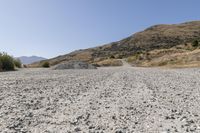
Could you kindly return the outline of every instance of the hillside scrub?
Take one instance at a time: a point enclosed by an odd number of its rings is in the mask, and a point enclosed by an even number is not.
[[[49,62],[44,62],[42,65],[42,67],[47,68],[51,67],[50,66]]]
[[[200,46],[200,42],[199,44],[198,40],[194,40],[196,41],[193,41],[192,45],[193,47],[197,47]]]
[[[60,63],[69,61],[70,60],[77,60],[84,61],[88,62],[92,64],[103,63],[99,61],[101,61],[107,59],[111,60],[113,59],[117,59],[129,58],[129,62],[135,61],[135,60],[140,62],[144,60],[145,59],[152,59],[151,55],[145,56],[146,52],[150,51],[166,49],[170,49],[176,46],[177,46],[176,50],[185,50],[192,51],[198,48],[200,48],[200,46],[195,47],[192,46],[192,42],[196,40],[197,40],[195,45],[194,46],[196,45],[198,40],[198,46],[200,43],[200,21],[194,21],[192,22],[188,22],[179,24],[165,25],[162,24],[160,25],[153,26],[142,31],[134,34],[130,36],[119,41],[114,42],[97,47],[85,49],[83,50],[79,50],[54,58],[42,61],[42,64],[41,61],[36,62],[30,65],[32,67],[37,67],[42,66],[43,62],[47,61],[52,65],[56,65]],[[132,56],[133,56],[132,59],[128,57]],[[168,53],[166,53],[166,56],[168,56]],[[180,47],[179,46],[179,45],[184,45]],[[162,56],[164,56],[163,53]],[[156,57],[158,57],[157,54]],[[142,52],[144,53],[139,53]]]
[[[20,68],[21,68],[21,61],[16,59],[15,59],[11,56],[6,53],[0,53],[0,71],[11,71],[15,70],[15,67]]]
[[[200,55],[199,42],[195,41],[196,42],[192,42],[185,44],[175,46],[172,48],[168,49],[164,49],[154,50],[146,52],[140,53],[136,53],[131,56],[127,58],[127,61],[135,66],[144,67],[185,67],[198,67],[200,66],[199,59]],[[195,46],[193,46],[193,43],[195,43]]]

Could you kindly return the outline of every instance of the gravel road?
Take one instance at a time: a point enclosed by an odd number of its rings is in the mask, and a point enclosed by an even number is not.
[[[61,70],[39,69],[24,69],[14,72],[8,72],[0,73],[0,132],[11,133],[11,132],[56,133],[72,133],[77,132],[84,133],[172,133],[176,132],[183,133],[189,132],[200,133],[200,69],[196,68],[188,69],[172,69],[144,68],[117,67],[115,68],[103,68],[95,70]]]

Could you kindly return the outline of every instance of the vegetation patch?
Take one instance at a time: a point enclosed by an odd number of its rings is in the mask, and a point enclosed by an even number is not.
[[[51,67],[50,66],[50,63],[48,62],[44,62],[42,65],[42,67],[47,68]]]
[[[200,42],[196,40],[190,42],[175,46],[171,48],[165,49],[157,49],[149,51],[144,51],[140,53],[136,53],[131,56],[127,58],[127,61],[135,66],[152,67],[166,67],[164,66],[170,67],[185,66],[183,67],[192,66],[200,66],[199,59],[200,61]]]
[[[15,67],[20,68],[22,67],[22,64],[20,60],[18,59],[14,59],[14,61]]]
[[[12,71],[16,69],[14,68],[21,68],[22,65],[20,60],[16,59],[15,59],[11,56],[6,53],[0,53],[0,71]]]
[[[192,43],[192,46],[195,47],[199,47],[200,46],[200,42],[198,40],[194,40]]]

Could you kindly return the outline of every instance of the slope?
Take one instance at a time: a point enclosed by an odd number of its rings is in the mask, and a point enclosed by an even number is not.
[[[59,64],[59,63],[71,60],[77,60],[86,61],[86,62],[99,65],[99,62],[112,59],[112,61],[117,61],[117,59],[127,58],[137,54],[140,53],[146,53],[150,51],[156,50],[169,49],[176,46],[190,43],[190,44],[195,41],[199,41],[200,39],[200,21],[191,21],[193,22],[188,22],[180,24],[166,25],[157,25],[150,27],[145,30],[141,32],[136,33],[131,36],[120,41],[115,42],[101,46],[82,50],[78,50],[68,54],[59,56],[45,61],[49,61],[51,65]],[[33,67],[42,66],[40,65],[44,62],[42,61],[43,62],[38,62],[31,65]]]

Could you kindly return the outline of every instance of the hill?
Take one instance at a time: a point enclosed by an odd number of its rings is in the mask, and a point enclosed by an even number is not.
[[[197,49],[199,44],[200,38],[200,21],[193,21],[179,24],[167,25],[161,24],[163,25],[157,25],[150,27],[143,31],[134,34],[122,40],[101,46],[82,50],[78,50],[65,55],[62,55],[45,61],[49,61],[51,65],[55,65],[67,61],[74,60],[78,60],[85,61],[89,63],[100,65],[104,62],[108,63],[103,65],[109,65],[109,62],[115,62],[116,59],[128,58],[129,62],[134,65],[141,66],[158,66],[167,65],[167,63],[159,64],[159,62],[156,63],[150,62],[158,59],[162,60],[162,57],[170,53],[170,55],[180,53],[191,52]],[[156,56],[150,55],[151,54],[155,54],[155,50],[160,51],[165,51],[165,52]],[[32,64],[31,66],[34,67],[40,66],[43,62],[43,61]],[[144,55],[149,55],[148,59],[144,58]],[[196,40],[197,45],[193,47],[193,44]],[[190,64],[190,61],[186,62]]]
[[[23,64],[29,64],[43,60],[46,60],[46,58],[35,56],[28,56],[30,57],[26,56],[20,56],[22,57],[18,57],[16,58],[20,59]]]

